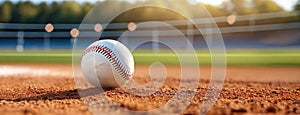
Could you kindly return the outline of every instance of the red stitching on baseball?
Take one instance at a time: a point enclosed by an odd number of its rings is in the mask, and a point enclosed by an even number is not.
[[[128,77],[132,76],[132,73],[131,73],[126,69],[125,68],[121,63],[120,61],[112,51],[108,48],[104,46],[100,45],[101,46],[93,46],[89,47],[84,51],[83,56],[87,55],[86,54],[94,51],[95,52],[100,53],[109,60],[114,67],[115,69],[121,76],[123,78],[126,80],[127,80],[131,79]]]

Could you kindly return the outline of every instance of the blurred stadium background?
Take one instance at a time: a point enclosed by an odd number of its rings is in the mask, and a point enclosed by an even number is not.
[[[231,65],[300,65],[300,32],[300,1],[293,0],[289,0],[289,6],[278,4],[278,1],[266,0],[225,0],[220,4],[206,4],[206,2],[192,3],[187,0],[172,0],[171,7],[181,7],[191,15],[199,15],[194,20],[204,21],[203,26],[210,23],[205,23],[205,19],[198,14],[193,14],[196,9],[202,4],[211,14],[218,25],[224,39],[227,50],[228,64]],[[152,2],[156,4],[163,4],[168,5],[168,0],[157,0],[137,1],[133,2],[109,0],[96,2],[68,1],[52,1],[54,2],[44,1],[40,2],[34,1],[14,1],[0,1],[0,62],[32,62],[71,63],[72,59],[72,44],[75,36],[71,35],[78,27],[84,17],[93,6],[97,3],[103,6],[98,12],[104,15],[109,15],[116,11],[134,4],[139,4],[142,2]],[[120,16],[111,23],[111,28],[103,31],[103,39],[109,38],[118,39],[123,32],[127,30],[128,23],[133,21],[136,23],[150,21],[172,22],[179,28],[186,32],[191,26],[181,22],[184,18],[175,14],[169,12],[162,9],[155,9],[147,7],[126,12]],[[147,59],[143,58],[136,58],[137,64],[149,64],[164,54],[164,56],[175,57],[168,52],[160,52],[155,55],[145,55],[152,54],[152,48],[160,49],[164,47],[151,44],[143,45],[142,50],[134,53],[134,57],[147,57]],[[194,46],[197,50],[199,58],[201,64],[210,64],[210,57],[205,46],[205,42],[201,42],[202,37],[199,33],[195,32],[194,38],[195,42]],[[86,24],[86,30],[83,32],[79,32],[79,34],[86,32],[87,37],[99,34],[95,29],[96,23],[91,24]],[[168,58],[164,63],[171,64],[177,64],[172,58]],[[155,16],[155,14],[163,14],[168,16]],[[161,34],[167,33],[168,29]],[[131,40],[137,38],[127,38]],[[139,32],[138,30],[133,32]]]

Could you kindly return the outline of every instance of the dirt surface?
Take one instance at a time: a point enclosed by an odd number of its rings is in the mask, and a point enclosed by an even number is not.
[[[160,107],[167,103],[175,94],[179,89],[179,84],[180,80],[178,76],[180,72],[180,68],[175,66],[167,66],[168,74],[166,81],[162,87],[155,89],[150,87],[141,90],[125,87],[114,89],[106,89],[104,93],[104,97],[99,96],[96,88],[84,89],[78,89],[85,94],[83,98],[80,98],[76,86],[72,77],[72,72],[71,65],[49,64],[0,64],[0,67],[28,67],[34,69],[48,69],[52,72],[60,72],[63,76],[55,75],[48,76],[41,73],[27,75],[20,73],[16,75],[12,74],[0,76],[0,113],[3,114],[77,114],[92,114],[91,110],[88,109],[87,105],[95,108],[103,114],[130,114],[130,112],[124,112],[118,109],[118,107],[124,108],[136,111],[143,111],[152,110]],[[218,99],[213,107],[207,114],[300,114],[300,76],[299,67],[228,67],[226,79],[225,83]],[[177,110],[182,107],[169,105],[165,108],[160,109],[156,114],[175,114],[179,113],[184,114],[199,114],[201,105],[208,87],[210,71],[209,67],[201,67],[201,79],[196,90],[188,89],[191,87],[185,87],[180,94],[191,93],[196,93],[194,97],[183,95],[184,98],[177,102],[184,102],[190,99],[192,100],[188,107],[182,111]],[[148,66],[138,66],[135,73],[134,79],[139,83],[144,84],[152,80],[148,74]],[[142,92],[156,91],[154,94],[146,96],[138,96],[127,92],[128,90]],[[152,79],[153,87],[161,79]],[[105,98],[110,99],[112,102],[106,102]],[[182,82],[188,84],[192,81],[184,81]],[[84,104],[84,100],[87,102],[94,102]]]

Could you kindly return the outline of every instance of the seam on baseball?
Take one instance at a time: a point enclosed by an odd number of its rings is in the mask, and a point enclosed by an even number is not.
[[[111,64],[118,73],[123,79],[128,80],[130,79],[130,76],[132,76],[132,72],[131,74],[120,61],[113,52],[109,48],[102,45],[95,45],[97,46],[92,46],[86,49],[83,54],[82,57],[91,52],[95,52],[99,53],[109,60]]]

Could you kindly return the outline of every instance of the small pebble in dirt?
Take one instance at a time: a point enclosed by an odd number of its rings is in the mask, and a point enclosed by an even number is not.
[[[244,108],[240,108],[236,109],[232,108],[231,111],[233,113],[244,113],[248,111]]]
[[[275,113],[277,111],[275,107],[271,106],[267,108],[266,111],[266,112],[271,113]]]

